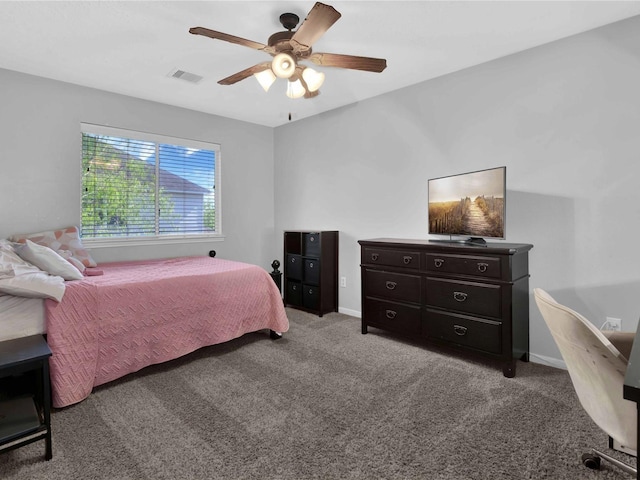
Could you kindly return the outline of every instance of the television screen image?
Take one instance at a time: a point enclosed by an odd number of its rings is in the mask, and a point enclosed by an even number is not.
[[[457,236],[469,236],[473,238],[488,238],[505,239],[505,227],[506,167],[498,167],[490,169],[431,179],[428,180],[428,196],[429,234]]]

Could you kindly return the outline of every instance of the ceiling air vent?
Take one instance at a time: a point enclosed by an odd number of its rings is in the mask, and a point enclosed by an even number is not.
[[[184,80],[188,82],[196,84],[200,82],[203,78],[203,77],[195,74],[178,69],[175,69],[170,72],[168,76],[178,79]]]

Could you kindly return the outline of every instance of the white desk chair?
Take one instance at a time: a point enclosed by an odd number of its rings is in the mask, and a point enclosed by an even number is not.
[[[536,288],[534,292],[535,301],[562,355],[581,405],[593,420],[610,438],[609,446],[637,457],[637,404],[623,398],[623,383],[635,332],[604,332],[599,330],[590,322],[580,314],[558,303],[544,290]],[[593,449],[593,454],[583,454],[583,462],[586,466],[596,469],[600,467],[600,457],[607,460],[629,473],[636,474],[636,469],[600,451]]]

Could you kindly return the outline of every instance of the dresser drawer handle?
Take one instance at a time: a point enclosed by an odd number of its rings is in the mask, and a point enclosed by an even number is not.
[[[412,260],[412,256],[404,256],[403,258],[404,264],[408,265],[409,264],[410,264]]]
[[[311,294],[315,293],[314,292],[313,289],[309,289],[308,293]]]
[[[386,317],[389,319],[393,319],[396,317],[397,313],[396,311],[390,310],[386,310]]]
[[[295,263],[296,262],[296,258],[294,257],[293,257],[290,259],[291,263]]]
[[[454,292],[453,293],[453,297],[456,301],[460,302],[464,302],[467,298],[468,294],[461,292],[456,291]]]
[[[486,263],[478,263],[477,266],[478,270],[483,273],[486,272],[489,265]]]
[[[386,281],[386,288],[390,290],[394,290],[396,288],[397,284],[396,282],[388,281]]]
[[[444,259],[437,258],[435,259],[434,260],[434,264],[436,268],[440,268],[444,263]]]
[[[462,336],[466,335],[467,331],[467,328],[463,326],[459,325],[454,325],[454,331],[457,335]]]
[[[314,268],[314,263],[312,262],[310,262],[309,265],[310,268]]]
[[[372,256],[371,257],[372,261],[377,261],[379,257],[379,254],[375,253],[374,253],[370,255]]]

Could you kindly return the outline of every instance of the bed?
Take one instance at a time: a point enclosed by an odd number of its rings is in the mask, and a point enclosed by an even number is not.
[[[80,243],[76,226],[62,230],[0,240],[0,340],[45,333],[53,354],[50,360],[52,406],[60,408],[79,402],[88,396],[95,387],[151,365],[177,358],[205,346],[226,342],[250,332],[268,330],[277,339],[289,326],[279,289],[267,271],[255,265],[209,257],[187,257],[145,261],[108,263],[98,266]]]
[[[88,396],[94,387],[111,381],[150,365],[174,359],[203,347],[228,341],[250,332],[265,330],[282,333],[288,330],[288,322],[279,290],[268,273],[258,266],[210,257],[184,257],[161,260],[100,264],[103,274],[68,282],[62,301],[45,300],[47,340],[53,352],[50,364],[53,406],[59,408],[79,402]]]
[[[8,295],[0,295],[0,342],[7,340],[39,334],[45,333],[46,329],[45,322],[44,301],[39,298],[31,298]]]

